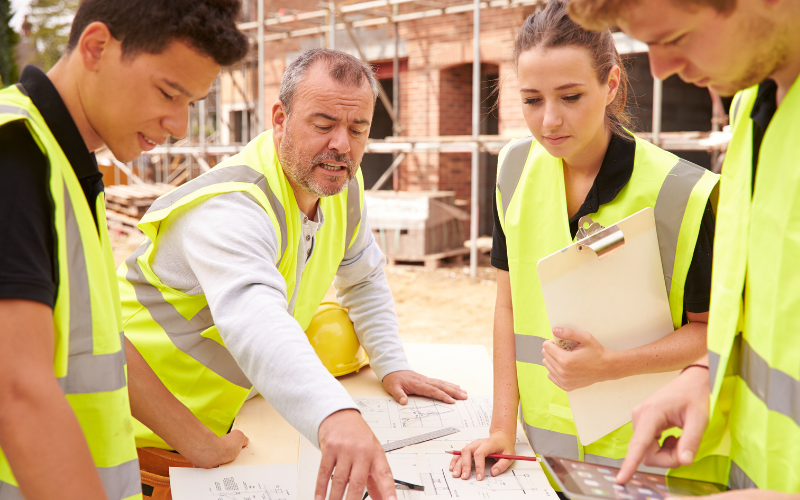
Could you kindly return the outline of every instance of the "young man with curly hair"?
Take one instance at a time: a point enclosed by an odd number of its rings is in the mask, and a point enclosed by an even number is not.
[[[733,135],[722,170],[714,250],[707,354],[633,412],[634,433],[618,481],[628,480],[642,459],[649,465],[671,467],[692,463],[705,432],[705,440],[722,440],[726,426],[730,433],[730,471],[728,484],[733,490],[718,496],[721,500],[799,497],[800,487],[800,343],[799,287],[800,217],[797,201],[800,176],[800,2],[789,0],[570,0],[571,15],[588,27],[615,25],[633,37],[649,44],[651,71],[661,80],[677,73],[684,81],[707,87],[724,96],[734,96],[730,115]],[[684,428],[680,438],[657,443],[662,431],[675,426]]]
[[[247,54],[247,39],[235,26],[240,7],[239,0],[83,0],[74,19],[66,54],[47,74],[32,66],[25,69],[18,84],[0,92],[0,333],[0,499],[140,499],[142,491],[131,414],[149,423],[155,407],[168,408],[174,418],[158,429],[171,439],[182,424],[191,430],[194,416],[165,390],[145,397],[137,392],[136,379],[127,387],[119,296],[105,218],[102,178],[93,152],[105,145],[120,161],[129,161],[160,143],[186,134],[189,106],[207,95],[222,66],[230,65]],[[221,437],[197,431],[194,442],[177,440],[175,445],[200,466],[212,466],[233,459],[247,440],[240,432]],[[128,349],[128,363],[140,360],[135,349]]]

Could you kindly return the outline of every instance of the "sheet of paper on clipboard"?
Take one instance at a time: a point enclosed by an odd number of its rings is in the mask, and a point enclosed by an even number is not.
[[[606,348],[614,350],[631,349],[654,342],[673,332],[673,328],[661,262],[653,209],[646,208],[539,261],[537,266],[550,326],[577,329],[589,332]],[[567,393],[581,444],[587,445],[629,422],[633,408],[675,377],[679,371],[641,375],[598,383]]]

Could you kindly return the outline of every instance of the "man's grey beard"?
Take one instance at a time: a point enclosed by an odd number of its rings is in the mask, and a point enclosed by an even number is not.
[[[285,136],[281,141],[278,156],[285,175],[298,187],[317,197],[324,197],[333,196],[344,191],[355,176],[357,171],[357,167],[349,156],[331,151],[311,157],[304,153],[299,145],[295,144],[287,125]],[[330,183],[319,182],[314,175],[314,167],[325,161],[341,162],[347,164],[347,179],[340,187],[331,189]]]

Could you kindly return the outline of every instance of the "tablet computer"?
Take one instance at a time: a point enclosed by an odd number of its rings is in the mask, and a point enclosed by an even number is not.
[[[542,462],[565,495],[571,499],[580,500],[612,499],[627,500],[661,500],[671,495],[678,496],[703,496],[727,491],[725,486],[714,483],[669,477],[655,474],[637,472],[627,484],[621,486],[616,483],[617,468],[549,456],[544,456]]]

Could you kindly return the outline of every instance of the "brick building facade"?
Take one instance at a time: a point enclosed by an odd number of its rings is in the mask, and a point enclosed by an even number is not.
[[[399,57],[401,61],[399,92],[401,135],[409,137],[462,136],[472,134],[472,96],[473,14],[465,12],[399,23]],[[481,16],[481,80],[482,96],[481,133],[512,137],[522,137],[530,134],[522,116],[517,84],[511,58],[515,36],[525,18],[534,11],[533,7],[483,9]],[[469,153],[445,153],[429,152],[409,154],[398,169],[393,181],[383,187],[407,191],[432,190],[455,191],[458,205],[469,211],[470,196],[471,160]],[[688,85],[673,77],[664,82],[663,131],[710,130],[711,103],[707,90]],[[268,129],[271,109],[278,96],[281,76],[287,64],[301,51],[326,45],[328,41],[324,34],[268,42],[265,52],[265,103]],[[390,97],[392,92],[392,58],[394,54],[394,32],[391,24],[353,30],[354,34]],[[639,130],[649,131],[652,113],[652,78],[649,73],[647,53],[626,55],[636,106],[632,108]],[[497,166],[497,156],[485,153],[481,155],[480,186],[480,233],[491,234],[491,198]],[[391,154],[367,154],[361,165],[367,186],[371,186],[392,162]],[[383,138],[392,134],[391,120],[379,100],[371,133],[371,138]],[[289,5],[297,11],[318,10],[320,3],[313,1],[266,0],[268,16]],[[339,31],[336,38],[336,47],[358,55],[346,33]],[[707,153],[683,155],[698,163],[708,163]],[[249,0],[251,4],[244,15],[255,15],[255,0]]]

